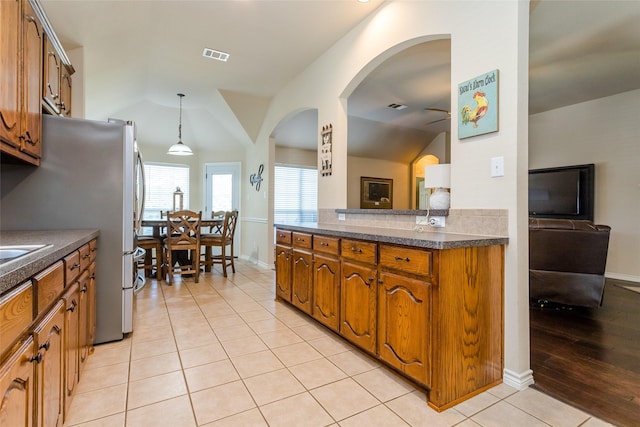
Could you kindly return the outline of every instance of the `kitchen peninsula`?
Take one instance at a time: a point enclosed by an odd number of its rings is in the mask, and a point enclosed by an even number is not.
[[[508,243],[507,237],[484,236],[335,224],[276,224],[276,298],[293,305],[372,356],[380,360],[428,391],[428,404],[439,412],[502,382],[503,362],[504,245]]]

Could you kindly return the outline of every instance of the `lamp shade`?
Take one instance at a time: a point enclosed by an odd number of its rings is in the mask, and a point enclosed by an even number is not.
[[[193,155],[192,150],[186,145],[182,142],[181,137],[181,132],[182,110],[182,100],[185,95],[181,93],[178,93],[177,96],[179,96],[180,102],[180,111],[178,131],[178,142],[172,145],[166,153],[170,155],[185,156]]]
[[[436,164],[425,166],[425,175],[424,184],[425,188],[450,188],[450,164]]]
[[[182,156],[186,156],[193,155],[193,153],[191,149],[183,143],[180,140],[179,142],[171,146],[167,152],[167,154],[174,155]]]

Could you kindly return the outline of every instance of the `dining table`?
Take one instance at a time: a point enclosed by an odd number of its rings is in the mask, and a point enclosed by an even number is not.
[[[162,237],[162,229],[167,227],[167,218],[143,218],[141,221],[141,227],[151,227],[153,237]],[[221,233],[222,227],[224,223],[224,218],[202,218],[200,221],[201,229],[205,227],[211,227],[211,233]]]

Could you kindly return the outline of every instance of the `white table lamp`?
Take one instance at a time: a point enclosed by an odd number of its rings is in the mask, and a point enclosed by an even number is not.
[[[427,165],[425,168],[425,175],[424,184],[425,188],[432,188],[436,190],[429,196],[429,205],[430,209],[444,210],[450,208],[450,195],[448,190],[450,187],[450,164],[436,164],[434,165]]]

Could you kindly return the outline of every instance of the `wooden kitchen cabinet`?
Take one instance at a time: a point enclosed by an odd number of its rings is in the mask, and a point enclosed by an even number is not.
[[[62,259],[55,262],[0,297],[0,394],[0,424],[10,426],[61,426],[80,377],[81,357],[85,363],[92,345],[95,328],[95,256],[98,252],[95,239]],[[76,279],[67,280],[67,273]]]
[[[312,247],[312,236],[305,233],[296,233],[294,232],[292,236],[293,246],[293,251],[291,292],[291,302],[296,306],[307,314],[311,314],[312,310],[311,300],[312,296],[313,280],[312,254],[310,251]]]
[[[30,335],[0,366],[0,418],[3,426],[17,426],[32,427],[34,424],[33,420],[35,380],[34,360],[35,348],[33,339]]]
[[[361,265],[343,261],[341,267],[340,324],[340,333],[346,338],[358,346],[371,353],[375,353],[376,345],[377,280],[377,270],[375,266],[369,265]]]
[[[312,297],[313,305],[312,314],[315,319],[337,332],[339,330],[340,308],[340,287],[341,275],[340,262],[337,256],[327,255],[319,253],[314,253],[313,258],[313,290]]]
[[[0,44],[0,55],[3,59],[0,63],[0,73],[3,77],[3,89],[0,93],[0,148],[2,152],[32,164],[39,165],[42,152],[41,141],[41,99],[40,84],[42,80],[42,63],[43,27],[29,0],[10,0],[0,2],[0,24],[3,30],[3,35]]]
[[[430,384],[429,379],[430,368],[429,351],[430,339],[429,332],[430,328],[425,326],[430,324],[430,283],[391,273],[381,272],[378,287],[378,311],[379,315],[377,328],[378,336],[378,355],[392,366],[405,373],[421,384],[426,385]]]
[[[42,98],[45,102],[45,106],[52,114],[60,114],[60,85],[62,73],[62,64],[58,53],[54,47],[49,37],[45,34],[44,51],[44,68],[42,94]]]
[[[89,276],[87,296],[88,303],[87,312],[87,330],[88,338],[87,336],[88,353],[93,354],[93,344],[95,340],[96,320],[96,262],[93,260],[89,267]]]
[[[276,251],[275,255],[276,277],[276,296],[280,299],[291,302],[292,265],[293,256],[292,249],[292,234],[290,231],[276,230]]]
[[[293,255],[292,268],[293,270],[291,288],[291,303],[306,313],[311,315],[312,307],[311,302],[313,282],[313,277],[312,256],[311,252],[304,251],[293,249]]]
[[[430,386],[430,367],[431,283],[433,268],[433,251],[381,244],[379,244],[379,262],[380,268],[378,286],[378,344],[377,353],[383,360],[421,384]]]
[[[79,311],[78,315],[79,329],[79,340],[78,344],[79,348],[79,372],[81,372],[84,367],[88,357],[91,344],[89,340],[90,333],[89,328],[90,324],[89,313],[89,297],[90,275],[88,270],[85,269],[78,280],[79,290]]]
[[[75,71],[59,42],[38,0],[2,0],[0,4],[0,26],[2,30],[2,37],[0,41],[0,74],[3,79],[3,86],[0,92],[0,150],[4,159],[5,155],[39,166],[42,154],[42,112],[43,108],[50,113],[71,116],[71,75]]]
[[[426,389],[428,405],[440,412],[501,383],[503,367],[503,315],[504,247],[501,242],[481,246],[475,238],[470,246],[441,249],[429,249],[407,245],[376,242],[377,238],[357,240],[334,236],[326,231],[312,235],[313,277],[311,281],[312,317]],[[281,267],[276,269],[276,295],[281,292],[283,280],[293,288],[300,287],[296,282],[300,279],[305,285],[309,280],[304,274],[292,275],[291,270]],[[292,235],[299,233],[282,228],[277,230],[280,248],[275,252],[283,254],[291,250]],[[297,252],[309,252],[310,248]]]
[[[276,264],[276,295],[277,297],[286,301],[291,302],[292,265],[293,256],[291,248],[283,245],[276,245],[275,266]]]
[[[72,80],[71,73],[68,68],[63,66],[60,78],[60,115],[66,117],[71,117],[72,105]]]
[[[64,349],[65,309],[63,301],[59,300],[34,329],[34,340],[37,352],[35,356],[36,360],[36,425],[44,427],[55,427],[62,424],[64,399],[63,395],[64,373]]]
[[[313,267],[312,314],[314,318],[338,333],[340,324],[340,288],[341,274],[339,254],[340,248],[340,239],[334,237],[313,235]]]
[[[64,414],[67,414],[70,406],[72,396],[79,381],[79,359],[80,347],[79,343],[80,337],[80,294],[78,281],[67,287],[62,297],[65,308],[65,341],[66,345],[65,366],[64,397]]]

